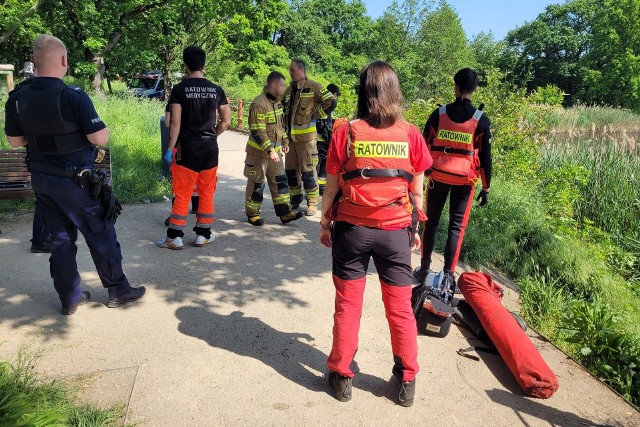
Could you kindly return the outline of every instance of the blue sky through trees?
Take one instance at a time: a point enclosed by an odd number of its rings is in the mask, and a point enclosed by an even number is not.
[[[509,31],[521,25],[527,21],[532,21],[549,4],[562,2],[558,1],[537,0],[524,2],[512,0],[449,0],[448,2],[455,8],[461,18],[462,24],[469,39],[479,33],[492,31],[497,40],[503,39]],[[363,0],[367,7],[369,14],[375,18],[383,14],[387,7],[391,4],[393,0]]]

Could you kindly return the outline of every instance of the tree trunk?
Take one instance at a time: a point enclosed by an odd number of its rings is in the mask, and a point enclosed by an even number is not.
[[[95,93],[100,96],[104,96],[104,93],[102,81],[104,77],[105,70],[104,59],[102,56],[96,56],[93,60],[97,67],[96,73],[93,80],[93,88]]]

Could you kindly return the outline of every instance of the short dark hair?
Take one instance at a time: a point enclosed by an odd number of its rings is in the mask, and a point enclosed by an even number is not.
[[[286,80],[285,76],[281,73],[277,71],[274,71],[270,73],[267,78],[267,85],[269,85],[274,82],[278,80]]]
[[[327,86],[327,89],[330,93],[335,94],[338,96],[342,95],[341,94],[339,87],[336,84],[332,83]]]
[[[360,80],[359,84],[356,117],[365,120],[371,127],[382,129],[391,127],[399,120],[403,120],[402,109],[403,98],[397,74],[391,65],[385,62],[379,61],[375,61],[364,67],[360,75]]]
[[[454,79],[455,84],[459,87],[461,93],[466,94],[472,93],[477,89],[478,85],[478,76],[477,72],[470,68],[464,68],[459,71],[455,74]]]
[[[306,64],[303,60],[297,59],[295,59],[291,62],[300,68],[306,73]]]
[[[206,53],[202,48],[198,46],[193,45],[186,47],[183,51],[183,61],[184,63],[190,71],[201,71],[204,69],[206,58]]]

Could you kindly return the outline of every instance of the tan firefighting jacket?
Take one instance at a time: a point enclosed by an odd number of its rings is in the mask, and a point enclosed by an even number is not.
[[[284,125],[283,106],[281,100],[276,99],[265,90],[261,95],[254,99],[250,106],[249,121],[250,136],[246,148],[247,153],[265,157],[269,157],[269,152],[272,150],[280,151],[282,146],[288,144],[288,139]]]
[[[320,105],[322,109],[327,110],[332,106],[334,99],[333,95],[319,83],[306,78],[296,83],[292,83],[286,90],[284,97],[285,118],[288,132],[292,142],[307,142],[316,139],[316,122],[315,113]]]

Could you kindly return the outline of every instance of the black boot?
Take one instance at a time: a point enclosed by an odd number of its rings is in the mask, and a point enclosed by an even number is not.
[[[63,306],[61,312],[62,315],[70,315],[76,312],[78,307],[87,303],[90,301],[90,293],[87,291],[83,291],[81,295],[80,300],[76,303],[72,305],[67,307]]]
[[[399,389],[398,401],[399,405],[404,407],[408,407],[412,406],[414,402],[416,381],[415,379],[409,382],[405,382],[396,377],[398,383]]]
[[[46,241],[38,242],[33,242],[31,246],[30,251],[33,253],[51,253],[53,250],[53,246],[50,240],[44,240]]]
[[[351,400],[352,394],[352,378],[345,377],[336,372],[332,371],[329,374],[329,383],[332,389],[334,390],[336,399],[341,402],[346,402]]]
[[[432,273],[432,271],[429,267],[425,269],[421,267],[417,267],[413,272],[413,278],[414,282],[416,282],[420,285],[424,284],[425,281],[428,274]]]

